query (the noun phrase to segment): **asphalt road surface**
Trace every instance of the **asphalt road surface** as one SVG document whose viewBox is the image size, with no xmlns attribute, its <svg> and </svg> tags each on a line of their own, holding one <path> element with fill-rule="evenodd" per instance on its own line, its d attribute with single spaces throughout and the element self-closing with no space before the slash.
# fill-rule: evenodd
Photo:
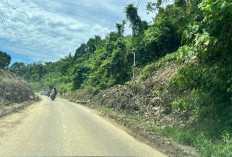
<svg viewBox="0 0 232 157">
<path fill-rule="evenodd" d="M 0 156 L 4 157 L 11 156 L 133 156 L 156 157 L 164 157 L 165 155 L 145 144 L 137 140 L 128 134 L 123 130 L 97 114 L 93 111 L 83 106 L 77 104 L 71 103 L 66 100 L 59 98 L 52 102 L 48 97 L 42 96 L 42 101 L 34 104 L 27 108 L 11 115 L 0 119 Z"/>
</svg>

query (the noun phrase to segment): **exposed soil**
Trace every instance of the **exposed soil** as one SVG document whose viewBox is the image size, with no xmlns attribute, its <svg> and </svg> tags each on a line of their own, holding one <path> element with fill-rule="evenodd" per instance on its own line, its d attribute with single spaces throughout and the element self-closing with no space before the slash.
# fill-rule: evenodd
<svg viewBox="0 0 232 157">
<path fill-rule="evenodd" d="M 4 117 L 19 111 L 24 109 L 37 101 L 38 101 L 40 100 L 38 96 L 36 99 L 28 101 L 23 102 L 23 103 L 11 105 L 12 106 L 6 106 L 0 109 L 0 118 Z"/>
</svg>

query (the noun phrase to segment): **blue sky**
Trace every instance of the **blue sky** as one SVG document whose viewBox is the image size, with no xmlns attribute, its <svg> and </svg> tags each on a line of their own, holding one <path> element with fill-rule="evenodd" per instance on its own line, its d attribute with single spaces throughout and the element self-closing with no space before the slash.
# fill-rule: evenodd
<svg viewBox="0 0 232 157">
<path fill-rule="evenodd" d="M 110 32 L 116 30 L 115 26 L 115 22 L 119 22 L 125 19 L 124 8 L 131 3 L 137 5 L 138 0 L 0 0 L 0 50 L 9 53 L 12 57 L 12 63 L 16 61 L 29 63 L 39 61 L 56 61 L 67 55 L 71 52 L 73 54 L 80 44 L 86 42 L 91 37 L 95 35 L 99 35 L 103 38 Z M 139 14 L 143 20 L 151 22 L 155 14 L 151 14 L 147 15 L 146 4 L 153 0 L 141 0 L 139 4 Z M 127 27 L 126 34 L 130 34 L 131 30 Z"/>
</svg>

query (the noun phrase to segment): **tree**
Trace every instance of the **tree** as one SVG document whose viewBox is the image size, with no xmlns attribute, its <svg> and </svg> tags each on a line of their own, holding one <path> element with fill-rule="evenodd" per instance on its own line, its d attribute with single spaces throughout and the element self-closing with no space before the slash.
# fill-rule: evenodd
<svg viewBox="0 0 232 157">
<path fill-rule="evenodd" d="M 134 36 L 138 35 L 143 32 L 142 22 L 139 16 L 138 17 L 137 8 L 132 5 L 134 4 L 130 4 L 126 7 L 125 11 L 127 20 L 129 20 L 131 23 L 132 31 L 132 35 Z"/>
<path fill-rule="evenodd" d="M 4 52 L 0 51 L 0 68 L 4 68 L 8 67 L 11 61 L 11 56 Z"/>
<path fill-rule="evenodd" d="M 119 36 L 123 36 L 125 30 L 125 26 L 126 22 L 127 21 L 123 20 L 122 23 L 116 23 L 116 26 Z"/>
<path fill-rule="evenodd" d="M 94 53 L 97 48 L 102 48 L 103 46 L 103 40 L 101 40 L 101 37 L 97 35 L 93 38 L 90 38 L 87 43 L 80 44 L 82 45 L 78 48 L 76 50 L 75 54 L 73 58 L 74 62 L 79 58 L 89 59 L 92 54 Z"/>
<path fill-rule="evenodd" d="M 10 68 L 11 71 L 19 75 L 19 76 L 23 76 L 27 70 L 25 64 L 21 62 L 15 62 Z"/>
<path fill-rule="evenodd" d="M 75 68 L 75 70 L 73 74 L 74 74 L 73 83 L 73 89 L 75 89 L 75 90 L 80 88 L 82 84 L 87 77 L 88 73 L 89 75 L 90 68 L 83 64 L 77 64 Z"/>
</svg>

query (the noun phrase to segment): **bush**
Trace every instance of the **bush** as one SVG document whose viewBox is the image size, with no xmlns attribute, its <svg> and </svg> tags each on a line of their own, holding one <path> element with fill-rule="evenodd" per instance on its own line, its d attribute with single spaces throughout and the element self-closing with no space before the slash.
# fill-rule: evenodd
<svg viewBox="0 0 232 157">
<path fill-rule="evenodd" d="M 175 141 L 177 141 L 177 142 L 191 146 L 194 146 L 195 141 L 198 134 L 196 131 L 185 128 L 179 127 L 174 127 L 166 126 L 162 131 L 161 129 L 161 133 L 164 134 L 164 135 L 169 137 Z"/>
<path fill-rule="evenodd" d="M 215 140 L 213 143 L 213 139 L 208 136 L 208 132 L 202 132 L 182 127 L 174 127 L 166 126 L 165 128 L 161 129 L 161 133 L 164 135 L 169 137 L 173 140 L 183 144 L 196 147 L 200 152 L 200 156 L 205 157 L 231 157 L 232 155 L 232 139 L 228 132 L 224 131 L 222 135 L 221 134 L 221 139 Z"/>
<path fill-rule="evenodd" d="M 226 132 L 225 131 L 222 135 L 222 140 L 216 143 L 213 143 L 210 139 L 206 138 L 204 134 L 203 133 L 198 135 L 196 139 L 196 144 L 195 142 L 196 147 L 200 150 L 201 153 L 199 154 L 203 157 L 231 157 L 232 155 L 232 139 L 228 133 Z"/>
</svg>

